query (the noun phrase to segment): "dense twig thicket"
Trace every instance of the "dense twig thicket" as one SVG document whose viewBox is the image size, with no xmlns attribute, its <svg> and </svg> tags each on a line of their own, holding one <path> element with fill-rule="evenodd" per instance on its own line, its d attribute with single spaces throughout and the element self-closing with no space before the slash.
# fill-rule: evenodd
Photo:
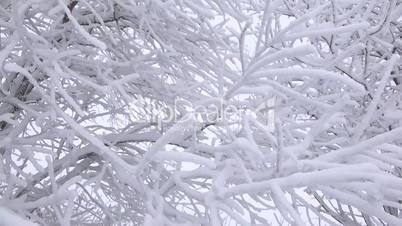
<svg viewBox="0 0 402 226">
<path fill-rule="evenodd" d="M 0 9 L 0 224 L 73 225 L 379 225 L 402 225 L 402 97 L 401 92 L 402 4 L 399 0 L 74 0 L 0 0 Z M 269 101 L 271 109 L 262 109 Z"/>
</svg>

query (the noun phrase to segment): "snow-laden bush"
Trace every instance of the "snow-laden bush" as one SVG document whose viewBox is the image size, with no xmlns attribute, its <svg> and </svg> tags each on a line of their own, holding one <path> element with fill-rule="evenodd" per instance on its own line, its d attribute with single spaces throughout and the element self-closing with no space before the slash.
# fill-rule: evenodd
<svg viewBox="0 0 402 226">
<path fill-rule="evenodd" d="M 401 102 L 402 2 L 397 0 L 76 0 L 2 0 L 0 4 L 0 179 L 0 225 L 36 224 L 43 225 L 367 225 L 402 225 L 402 109 Z"/>
</svg>

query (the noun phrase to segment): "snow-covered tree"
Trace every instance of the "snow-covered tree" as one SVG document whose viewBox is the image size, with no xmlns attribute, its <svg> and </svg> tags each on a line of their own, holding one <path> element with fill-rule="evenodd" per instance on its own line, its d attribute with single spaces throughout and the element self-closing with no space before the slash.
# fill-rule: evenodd
<svg viewBox="0 0 402 226">
<path fill-rule="evenodd" d="M 0 225 L 214 225 L 402 225 L 402 73 L 402 0 L 65 0 L 0 0 Z"/>
</svg>

